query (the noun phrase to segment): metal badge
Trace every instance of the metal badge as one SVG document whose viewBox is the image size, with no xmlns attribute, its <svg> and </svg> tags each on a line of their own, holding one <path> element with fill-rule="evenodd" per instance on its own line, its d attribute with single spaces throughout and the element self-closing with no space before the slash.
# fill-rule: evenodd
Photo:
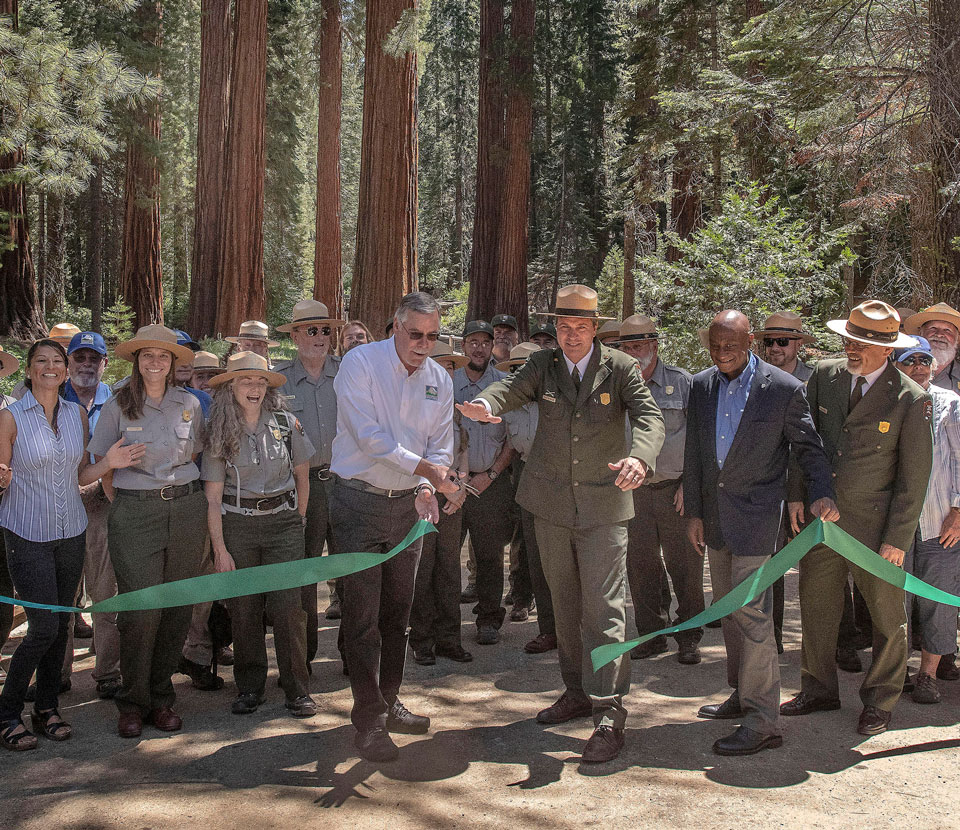
<svg viewBox="0 0 960 830">
<path fill-rule="evenodd" d="M 185 422 L 191 422 L 193 415 L 191 411 L 184 410 L 182 414 L 182 420 Z"/>
<path fill-rule="evenodd" d="M 885 434 L 889 432 L 890 428 L 890 423 L 885 421 L 880 421 L 878 428 L 880 433 Z"/>
<path fill-rule="evenodd" d="M 669 386 L 666 386 L 664 392 L 668 395 L 672 395 L 674 392 L 674 386 L 672 386 L 668 385 Z"/>
<path fill-rule="evenodd" d="M 599 397 L 600 403 L 605 406 L 610 404 L 611 400 L 610 394 L 606 392 L 602 392 Z"/>
<path fill-rule="evenodd" d="M 282 438 L 282 434 L 279 428 L 276 427 L 271 430 L 274 437 L 279 442 Z"/>
</svg>

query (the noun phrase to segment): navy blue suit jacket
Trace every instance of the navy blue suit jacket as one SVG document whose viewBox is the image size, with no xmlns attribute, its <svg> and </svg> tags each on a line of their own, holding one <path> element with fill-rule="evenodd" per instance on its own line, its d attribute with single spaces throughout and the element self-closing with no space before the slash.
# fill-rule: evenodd
<svg viewBox="0 0 960 830">
<path fill-rule="evenodd" d="M 802 382 L 759 359 L 749 396 L 733 443 L 721 470 L 717 464 L 715 430 L 719 381 L 716 366 L 694 376 L 688 407 L 683 483 L 685 517 L 703 519 L 707 546 L 716 548 L 727 547 L 734 555 L 763 556 L 775 554 L 786 487 L 788 465 L 791 449 L 807 482 L 811 502 L 823 497 L 834 498 L 831 468 L 810 413 Z"/>
</svg>

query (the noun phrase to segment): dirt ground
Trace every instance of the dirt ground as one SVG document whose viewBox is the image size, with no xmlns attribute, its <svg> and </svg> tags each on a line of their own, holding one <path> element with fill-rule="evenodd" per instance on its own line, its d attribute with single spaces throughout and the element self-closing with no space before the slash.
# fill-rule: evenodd
<svg viewBox="0 0 960 830">
<path fill-rule="evenodd" d="M 944 700 L 939 706 L 918 706 L 906 697 L 895 710 L 891 732 L 867 740 L 856 733 L 859 675 L 842 675 L 843 709 L 784 721 L 785 746 L 747 758 L 720 758 L 709 751 L 713 740 L 730 732 L 736 724 L 696 719 L 698 706 L 727 696 L 720 630 L 707 629 L 702 645 L 704 661 L 694 668 L 677 664 L 675 651 L 633 664 L 626 746 L 619 760 L 603 765 L 580 765 L 579 752 L 591 729 L 587 720 L 547 729 L 534 723 L 535 713 L 558 697 L 560 686 L 555 653 L 530 657 L 521 646 L 536 633 L 536 622 L 507 623 L 499 646 L 477 647 L 468 606 L 464 606 L 464 643 L 476 659 L 465 666 L 441 659 L 431 668 L 408 662 L 402 700 L 413 711 L 431 716 L 433 728 L 427 736 L 397 736 L 401 759 L 381 766 L 360 760 L 353 749 L 349 687 L 336 658 L 336 628 L 324 629 L 311 687 L 323 711 L 307 722 L 286 717 L 273 667 L 267 701 L 254 716 L 238 717 L 228 711 L 235 693 L 229 668 L 223 691 L 200 693 L 182 675 L 176 678 L 184 731 L 170 735 L 146 727 L 140 741 L 116 737 L 114 704 L 97 700 L 89 672 L 93 658 L 78 652 L 73 690 L 61 698 L 62 713 L 74 725 L 75 737 L 62 745 L 43 740 L 37 751 L 0 756 L 0 828 L 31 830 L 96 830 L 100 828 L 245 827 L 310 827 L 333 821 L 352 828 L 628 828 L 907 827 L 960 828 L 955 797 L 960 788 L 960 683 L 941 683 Z M 797 573 L 787 575 L 787 649 L 781 660 L 784 700 L 799 684 L 799 615 L 796 603 Z"/>
</svg>

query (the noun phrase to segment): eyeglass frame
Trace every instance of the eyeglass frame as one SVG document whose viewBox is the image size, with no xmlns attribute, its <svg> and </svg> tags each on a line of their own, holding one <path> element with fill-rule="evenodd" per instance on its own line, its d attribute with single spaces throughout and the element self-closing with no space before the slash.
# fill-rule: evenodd
<svg viewBox="0 0 960 830">
<path fill-rule="evenodd" d="M 781 348 L 786 348 L 790 343 L 790 342 L 802 339 L 798 337 L 765 337 L 763 339 L 764 346 L 768 348 L 775 344 Z"/>
<path fill-rule="evenodd" d="M 419 341 L 425 339 L 430 343 L 436 343 L 440 336 L 440 331 L 430 333 L 417 331 L 411 331 L 402 320 L 398 320 L 400 326 L 404 329 L 411 340 Z"/>
</svg>

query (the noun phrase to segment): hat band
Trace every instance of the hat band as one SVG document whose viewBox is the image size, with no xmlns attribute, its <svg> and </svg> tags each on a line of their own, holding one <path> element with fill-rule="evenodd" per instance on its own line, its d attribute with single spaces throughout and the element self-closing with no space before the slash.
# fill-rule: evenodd
<svg viewBox="0 0 960 830">
<path fill-rule="evenodd" d="M 260 334 L 255 334 L 241 333 L 237 335 L 237 339 L 245 339 L 258 340 L 265 341 L 269 339 L 268 337 Z"/>
<path fill-rule="evenodd" d="M 291 325 L 299 325 L 304 323 L 313 322 L 331 321 L 334 318 L 326 317 L 313 316 L 311 317 L 307 317 L 296 319 L 292 321 Z"/>
<path fill-rule="evenodd" d="M 652 333 L 638 334 L 622 335 L 618 337 L 618 342 L 633 341 L 637 341 L 659 339 L 659 332 L 654 332 Z"/>
<path fill-rule="evenodd" d="M 790 334 L 794 334 L 801 338 L 805 334 L 803 331 L 787 327 L 766 326 L 763 330 L 765 332 L 782 332 Z"/>
<path fill-rule="evenodd" d="M 899 335 L 899 331 L 889 332 L 879 332 L 871 330 L 855 325 L 848 320 L 845 327 L 847 333 L 851 335 L 869 340 L 877 341 L 879 343 L 891 343 L 896 341 Z"/>
<path fill-rule="evenodd" d="M 556 307 L 554 314 L 557 316 L 588 317 L 599 317 L 599 311 L 596 309 L 590 310 L 571 308 L 566 308 Z"/>
</svg>

